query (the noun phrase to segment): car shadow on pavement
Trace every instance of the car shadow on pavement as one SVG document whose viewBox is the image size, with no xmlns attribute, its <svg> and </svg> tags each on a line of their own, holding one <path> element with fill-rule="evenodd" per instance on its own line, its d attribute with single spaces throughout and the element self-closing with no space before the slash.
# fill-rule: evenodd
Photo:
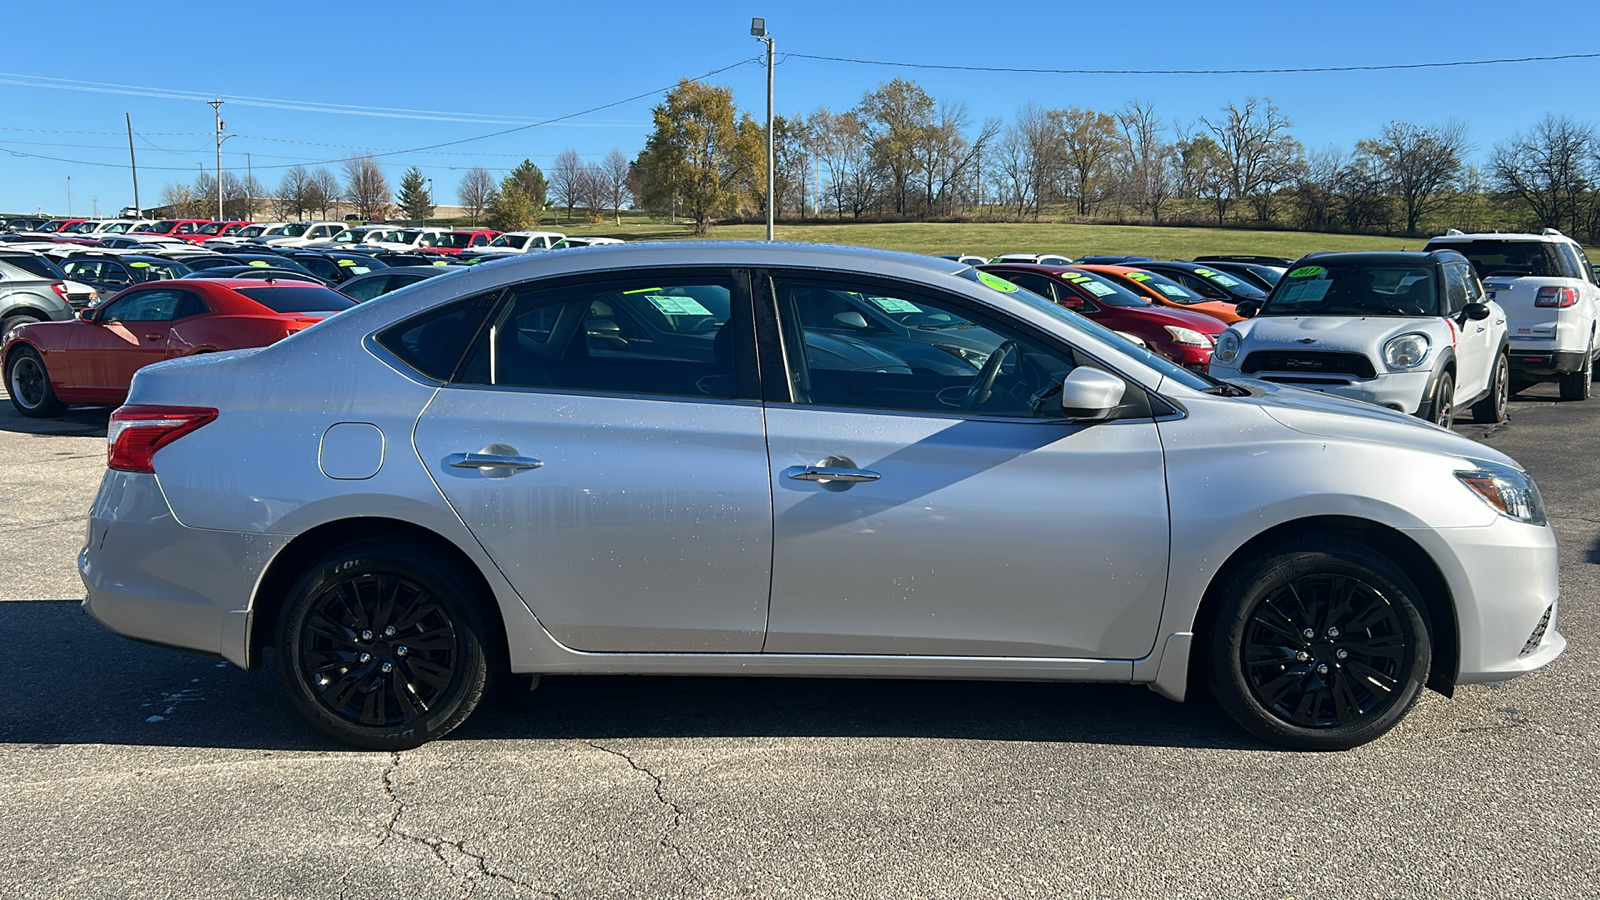
<svg viewBox="0 0 1600 900">
<path fill-rule="evenodd" d="M 0 432 L 46 436 L 70 436 L 105 437 L 112 407 L 72 407 L 58 417 L 44 418 L 29 418 L 18 414 L 5 392 L 0 390 Z"/>
<path fill-rule="evenodd" d="M 527 679 L 509 678 L 448 741 L 627 738 L 822 737 L 938 738 L 1244 749 L 1262 749 L 1209 702 L 1175 704 L 1136 686 L 1001 682 L 623 676 L 546 677 L 535 692 L 526 691 Z M 291 707 L 269 666 L 249 673 L 218 660 L 138 643 L 113 634 L 92 621 L 74 601 L 4 601 L 0 609 L 0 743 L 14 745 L 105 744 L 326 751 L 344 749 L 313 730 Z"/>
</svg>

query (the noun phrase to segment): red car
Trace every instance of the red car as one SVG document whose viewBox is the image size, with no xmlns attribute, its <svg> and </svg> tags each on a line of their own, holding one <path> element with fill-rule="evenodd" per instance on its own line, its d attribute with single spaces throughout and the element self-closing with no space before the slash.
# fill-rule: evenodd
<svg viewBox="0 0 1600 900">
<path fill-rule="evenodd" d="M 177 220 L 162 220 L 135 226 L 128 234 L 139 234 L 169 236 L 183 238 L 187 234 L 193 233 L 199 226 L 210 224 L 211 220 L 201 219 Z"/>
<path fill-rule="evenodd" d="M 1101 275 L 1076 267 L 1017 264 L 998 264 L 978 267 L 1078 313 L 1107 328 L 1139 337 L 1151 349 L 1187 368 L 1203 370 L 1210 360 L 1217 338 L 1226 328 L 1225 323 L 1213 316 L 1158 305 Z"/>
<path fill-rule="evenodd" d="M 29 417 L 59 416 L 68 404 L 119 405 L 125 400 L 135 371 L 150 363 L 206 352 L 265 346 L 304 329 L 337 312 L 355 306 L 354 301 L 326 287 L 295 281 L 219 280 L 150 281 L 126 289 L 102 305 L 85 311 L 80 319 L 30 324 L 13 330 L 0 348 L 6 387 L 18 412 Z"/>
<path fill-rule="evenodd" d="M 213 238 L 233 235 L 241 229 L 256 223 L 243 221 L 188 223 L 181 224 L 169 235 L 192 244 L 198 244 Z"/>
<path fill-rule="evenodd" d="M 420 248 L 416 251 L 421 254 L 455 256 L 467 249 L 487 246 L 494 238 L 499 236 L 502 232 L 490 230 L 458 230 L 439 235 L 432 246 Z"/>
<path fill-rule="evenodd" d="M 33 230 L 33 233 L 39 233 L 58 234 L 63 233 L 65 229 L 88 220 L 82 219 L 68 219 L 56 219 L 50 220 L 42 224 L 37 228 Z"/>
</svg>

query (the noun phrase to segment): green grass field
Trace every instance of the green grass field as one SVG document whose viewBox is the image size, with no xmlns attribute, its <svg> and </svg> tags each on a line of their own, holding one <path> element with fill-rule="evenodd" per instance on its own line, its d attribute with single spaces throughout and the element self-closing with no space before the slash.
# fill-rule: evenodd
<svg viewBox="0 0 1600 900">
<path fill-rule="evenodd" d="M 1076 257 L 1088 255 L 1141 255 L 1159 259 L 1191 257 L 1208 253 L 1252 254 L 1295 258 L 1314 250 L 1420 249 L 1425 240 L 1299 232 L 1114 225 L 980 223 L 780 224 L 774 231 L 779 240 L 866 246 L 926 254 L 971 253 L 990 257 L 1007 252 L 1056 252 Z M 691 238 L 688 227 L 625 221 L 622 225 L 546 222 L 540 226 L 574 235 L 618 237 L 627 240 L 670 240 Z M 764 225 L 733 225 L 714 228 L 711 239 L 759 239 L 764 236 Z"/>
</svg>

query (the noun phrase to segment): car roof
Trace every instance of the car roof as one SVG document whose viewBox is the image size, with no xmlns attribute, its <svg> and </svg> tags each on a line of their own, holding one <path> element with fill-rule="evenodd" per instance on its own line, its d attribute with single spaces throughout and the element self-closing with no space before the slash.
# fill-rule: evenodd
<svg viewBox="0 0 1600 900">
<path fill-rule="evenodd" d="M 1361 251 L 1345 252 L 1323 251 L 1308 254 L 1295 263 L 1297 267 L 1301 261 L 1310 261 L 1327 262 L 1332 260 L 1362 264 L 1420 264 L 1447 259 L 1465 261 L 1465 257 L 1453 250 L 1436 250 L 1434 251 Z"/>
<path fill-rule="evenodd" d="M 1573 239 L 1551 228 L 1550 233 L 1462 233 L 1439 235 L 1428 239 L 1430 245 L 1437 242 L 1450 243 L 1463 243 L 1484 240 L 1491 240 L 1521 242 L 1555 242 L 1576 243 Z"/>
</svg>

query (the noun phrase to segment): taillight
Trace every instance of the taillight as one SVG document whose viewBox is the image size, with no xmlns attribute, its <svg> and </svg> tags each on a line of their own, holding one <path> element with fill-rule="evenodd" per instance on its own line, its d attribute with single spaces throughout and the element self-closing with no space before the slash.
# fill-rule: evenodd
<svg viewBox="0 0 1600 900">
<path fill-rule="evenodd" d="M 108 433 L 108 466 L 112 469 L 135 472 L 153 473 L 153 455 L 163 447 L 215 420 L 218 414 L 217 409 L 150 405 L 124 405 L 111 415 Z"/>
<path fill-rule="evenodd" d="M 1577 291 L 1572 288 L 1564 287 L 1548 286 L 1539 288 L 1534 306 L 1550 308 L 1569 308 L 1577 303 Z"/>
<path fill-rule="evenodd" d="M 64 283 L 60 282 L 55 282 L 50 285 L 51 289 L 64 301 L 68 301 L 69 297 Z"/>
</svg>

